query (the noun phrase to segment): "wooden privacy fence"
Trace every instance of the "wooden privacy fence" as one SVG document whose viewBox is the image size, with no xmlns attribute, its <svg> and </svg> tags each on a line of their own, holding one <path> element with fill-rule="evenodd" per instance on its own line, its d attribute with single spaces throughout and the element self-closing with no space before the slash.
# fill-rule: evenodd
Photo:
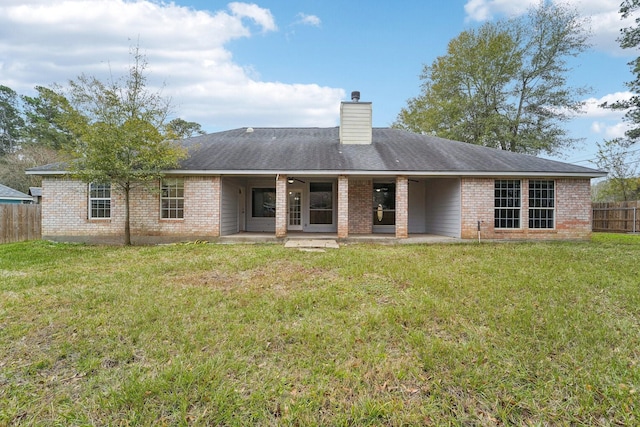
<svg viewBox="0 0 640 427">
<path fill-rule="evenodd" d="M 631 202 L 599 203 L 592 203 L 593 215 L 592 230 L 606 232 L 640 232 L 640 201 L 629 201 Z"/>
<path fill-rule="evenodd" d="M 37 204 L 0 204 L 0 244 L 28 240 L 41 239 L 41 205 Z"/>
</svg>

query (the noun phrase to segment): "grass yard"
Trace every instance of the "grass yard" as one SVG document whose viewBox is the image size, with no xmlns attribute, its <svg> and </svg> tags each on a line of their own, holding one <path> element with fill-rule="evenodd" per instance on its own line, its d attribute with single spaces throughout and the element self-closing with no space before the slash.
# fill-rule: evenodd
<svg viewBox="0 0 640 427">
<path fill-rule="evenodd" d="M 398 246 L 350 245 L 323 253 L 295 251 L 278 245 L 185 245 L 125 248 L 30 242 L 0 246 L 0 425 L 185 425 L 312 425 L 354 426 L 369 425 L 636 425 L 640 423 L 640 236 L 596 235 L 591 243 L 499 243 Z"/>
</svg>

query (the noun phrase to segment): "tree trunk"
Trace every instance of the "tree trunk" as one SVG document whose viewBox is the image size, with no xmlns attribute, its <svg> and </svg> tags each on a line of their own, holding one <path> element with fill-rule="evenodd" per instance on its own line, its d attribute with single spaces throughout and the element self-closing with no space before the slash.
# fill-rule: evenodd
<svg viewBox="0 0 640 427">
<path fill-rule="evenodd" d="M 125 227 L 124 243 L 127 247 L 131 245 L 130 224 L 130 186 L 128 182 L 124 187 L 125 197 Z"/>
</svg>

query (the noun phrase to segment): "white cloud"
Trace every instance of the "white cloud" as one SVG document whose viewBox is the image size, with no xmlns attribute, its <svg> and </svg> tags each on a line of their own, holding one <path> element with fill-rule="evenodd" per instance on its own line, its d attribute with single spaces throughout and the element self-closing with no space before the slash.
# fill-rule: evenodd
<svg viewBox="0 0 640 427">
<path fill-rule="evenodd" d="M 618 92 L 605 95 L 599 98 L 594 98 L 594 97 L 584 100 L 584 105 L 582 111 L 585 117 L 590 117 L 595 118 L 599 117 L 616 118 L 621 118 L 625 112 L 600 107 L 603 103 L 611 104 L 617 101 L 626 100 L 630 99 L 633 95 L 630 91 L 626 91 L 624 92 Z"/>
<path fill-rule="evenodd" d="M 611 124 L 604 122 L 596 121 L 591 124 L 591 131 L 596 134 L 601 135 L 606 139 L 625 138 L 625 132 L 630 128 L 628 124 L 624 122 L 620 122 Z"/>
<path fill-rule="evenodd" d="M 237 2 L 229 3 L 229 8 L 235 16 L 242 18 L 245 17 L 250 18 L 262 27 L 264 31 L 274 31 L 278 29 L 273 18 L 269 10 L 261 8 L 255 4 L 250 4 Z"/>
<path fill-rule="evenodd" d="M 590 126 L 590 131 L 594 134 L 605 139 L 623 138 L 626 132 L 630 127 L 628 123 L 623 121 L 624 111 L 608 109 L 600 107 L 605 102 L 609 104 L 622 100 L 629 100 L 633 95 L 630 91 L 618 92 L 605 95 L 599 98 L 591 98 L 584 100 L 585 104 L 582 110 L 584 114 L 580 118 L 592 119 Z"/>
<path fill-rule="evenodd" d="M 591 122 L 590 131 L 606 139 L 623 138 L 625 133 L 629 128 L 629 124 L 623 121 L 624 112 L 619 110 L 615 110 L 599 107 L 605 102 L 609 104 L 622 100 L 629 100 L 633 95 L 630 91 L 618 92 L 605 95 L 599 98 L 590 98 L 586 100 L 583 110 L 585 118 L 598 119 Z"/>
<path fill-rule="evenodd" d="M 591 131 L 598 134 L 602 132 L 606 127 L 606 124 L 602 122 L 597 121 L 593 121 L 591 125 Z"/>
<path fill-rule="evenodd" d="M 320 18 L 314 15 L 308 15 L 303 13 L 299 13 L 297 16 L 298 20 L 297 19 L 296 24 L 308 25 L 312 26 L 319 27 L 321 26 L 321 22 Z"/>
<path fill-rule="evenodd" d="M 338 104 L 345 96 L 341 88 L 322 87 L 315 84 L 291 84 L 259 80 L 259 71 L 237 63 L 226 45 L 233 40 L 250 37 L 256 32 L 266 35 L 279 29 L 271 12 L 254 4 L 233 2 L 225 9 L 211 12 L 148 0 L 3 0 L 0 4 L 0 75 L 4 84 L 22 94 L 31 94 L 36 85 L 48 86 L 53 83 L 64 83 L 83 73 L 106 79 L 111 73 L 116 76 L 126 73 L 130 61 L 129 48 L 138 42 L 149 63 L 149 86 L 159 88 L 166 82 L 163 93 L 172 98 L 177 114 L 185 119 L 201 123 L 204 129 L 211 131 L 243 126 L 333 126 L 337 124 Z"/>
<path fill-rule="evenodd" d="M 466 19 L 470 21 L 478 21 L 480 22 L 492 19 L 498 15 L 515 16 L 525 13 L 529 7 L 534 6 L 538 3 L 538 0 L 522 0 L 518 1 L 508 0 L 468 0 L 464 7 L 467 17 Z"/>
</svg>

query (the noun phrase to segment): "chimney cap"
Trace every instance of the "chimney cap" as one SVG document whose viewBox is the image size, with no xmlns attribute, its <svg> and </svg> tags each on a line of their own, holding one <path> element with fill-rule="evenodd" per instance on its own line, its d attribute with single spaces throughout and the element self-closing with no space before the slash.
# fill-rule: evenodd
<svg viewBox="0 0 640 427">
<path fill-rule="evenodd" d="M 351 94 L 351 98 L 352 102 L 359 102 L 360 98 L 360 92 L 358 91 L 352 91 Z"/>
</svg>

